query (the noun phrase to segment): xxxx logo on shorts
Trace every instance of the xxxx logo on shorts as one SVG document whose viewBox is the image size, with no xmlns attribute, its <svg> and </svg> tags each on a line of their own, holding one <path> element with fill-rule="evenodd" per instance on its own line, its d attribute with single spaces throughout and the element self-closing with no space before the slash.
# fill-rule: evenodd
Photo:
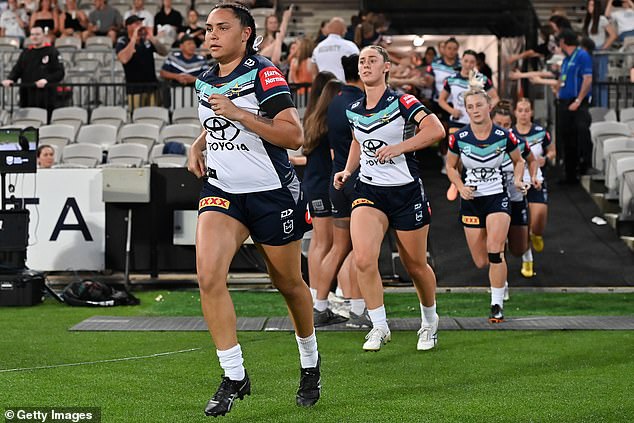
<svg viewBox="0 0 634 423">
<path fill-rule="evenodd" d="M 360 205 L 365 204 L 373 205 L 374 203 L 374 202 L 364 198 L 358 198 L 352 202 L 352 206 L 351 207 L 353 208 Z"/>
<path fill-rule="evenodd" d="M 475 216 L 462 216 L 462 222 L 463 224 L 474 225 L 479 225 L 480 223 L 479 217 Z"/>
<path fill-rule="evenodd" d="M 230 205 L 230 201 L 219 197 L 205 197 L 199 200 L 199 210 L 206 207 L 220 207 L 226 209 L 228 209 Z"/>
</svg>

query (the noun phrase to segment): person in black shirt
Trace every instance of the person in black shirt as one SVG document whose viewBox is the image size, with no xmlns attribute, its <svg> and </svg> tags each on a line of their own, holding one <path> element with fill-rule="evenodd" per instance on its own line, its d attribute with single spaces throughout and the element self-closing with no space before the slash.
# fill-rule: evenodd
<svg viewBox="0 0 634 423">
<path fill-rule="evenodd" d="M 9 74 L 8 78 L 2 81 L 3 87 L 9 87 L 20 79 L 23 86 L 20 87 L 20 107 L 38 107 L 45 108 L 50 111 L 55 107 L 55 84 L 61 81 L 64 77 L 64 71 L 59 52 L 49 43 L 45 41 L 44 30 L 40 27 L 32 27 L 30 36 L 32 43 L 30 47 L 23 50 L 20 55 L 17 62 Z"/>
<path fill-rule="evenodd" d="M 198 12 L 194 9 L 190 9 L 187 14 L 187 22 L 183 27 L 179 29 L 178 40 L 180 40 L 186 35 L 193 37 L 197 48 L 200 48 L 205 38 L 205 28 L 198 26 L 198 21 L 199 17 Z"/>
<path fill-rule="evenodd" d="M 143 106 L 152 106 L 157 104 L 156 95 L 156 85 L 157 81 L 153 53 L 155 52 L 164 57 L 168 52 L 168 48 L 155 39 L 151 31 L 142 25 L 144 19 L 132 14 L 125 22 L 127 34 L 119 38 L 115 47 L 119 61 L 123 64 L 127 85 L 128 105 L 131 110 Z"/>
<path fill-rule="evenodd" d="M 154 18 L 154 36 L 161 32 L 168 34 L 173 40 L 176 36 L 183 24 L 183 18 L 180 12 L 172 8 L 172 0 L 163 0 L 163 4 Z"/>
</svg>

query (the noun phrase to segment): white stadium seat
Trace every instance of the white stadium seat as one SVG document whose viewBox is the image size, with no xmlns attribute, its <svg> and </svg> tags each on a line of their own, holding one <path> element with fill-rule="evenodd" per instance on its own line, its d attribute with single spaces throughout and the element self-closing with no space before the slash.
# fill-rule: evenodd
<svg viewBox="0 0 634 423">
<path fill-rule="evenodd" d="M 632 133 L 627 124 L 616 122 L 599 122 L 595 123 L 592 123 L 590 127 L 591 137 L 593 144 L 593 167 L 603 173 L 604 167 L 604 162 L 603 143 L 606 139 L 624 136 L 624 137 L 628 137 L 632 135 Z"/>
<path fill-rule="evenodd" d="M 132 143 L 147 145 L 148 150 L 151 149 L 154 144 L 158 142 L 159 138 L 159 128 L 153 124 L 145 123 L 130 123 L 132 124 L 127 124 L 122 127 L 119 132 L 119 143 Z"/>
<path fill-rule="evenodd" d="M 108 124 L 92 124 L 88 125 L 85 125 L 81 127 L 77 136 L 77 143 L 88 144 L 95 144 L 105 148 L 116 143 L 117 139 L 117 128 Z"/>
</svg>

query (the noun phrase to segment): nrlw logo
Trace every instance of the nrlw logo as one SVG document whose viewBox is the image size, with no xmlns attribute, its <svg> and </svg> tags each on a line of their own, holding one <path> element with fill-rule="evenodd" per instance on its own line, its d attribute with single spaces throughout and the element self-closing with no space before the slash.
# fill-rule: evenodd
<svg viewBox="0 0 634 423">
<path fill-rule="evenodd" d="M 230 201 L 219 197 L 205 197 L 199 200 L 199 210 L 206 207 L 220 207 L 226 209 L 228 209 L 230 205 Z"/>
<path fill-rule="evenodd" d="M 207 119 L 203 124 L 205 129 L 213 139 L 224 141 L 233 141 L 238 135 L 240 131 L 233 123 L 226 119 L 218 116 L 214 116 Z"/>
<path fill-rule="evenodd" d="M 359 198 L 355 200 L 352 203 L 351 207 L 353 208 L 360 205 L 374 205 L 374 202 L 370 200 L 363 198 Z"/>
</svg>

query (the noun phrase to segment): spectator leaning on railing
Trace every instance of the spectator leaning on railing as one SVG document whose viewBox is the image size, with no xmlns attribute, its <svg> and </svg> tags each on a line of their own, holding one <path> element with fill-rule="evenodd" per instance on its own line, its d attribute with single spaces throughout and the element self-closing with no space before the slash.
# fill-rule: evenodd
<svg viewBox="0 0 634 423">
<path fill-rule="evenodd" d="M 2 81 L 3 87 L 9 87 L 18 80 L 23 84 L 35 84 L 35 86 L 26 86 L 20 87 L 20 107 L 40 107 L 52 110 L 55 105 L 56 88 L 50 85 L 62 81 L 64 75 L 64 71 L 59 52 L 49 43 L 45 41 L 44 30 L 40 27 L 35 27 L 30 30 L 31 45 L 22 51 L 7 79 Z"/>
</svg>

